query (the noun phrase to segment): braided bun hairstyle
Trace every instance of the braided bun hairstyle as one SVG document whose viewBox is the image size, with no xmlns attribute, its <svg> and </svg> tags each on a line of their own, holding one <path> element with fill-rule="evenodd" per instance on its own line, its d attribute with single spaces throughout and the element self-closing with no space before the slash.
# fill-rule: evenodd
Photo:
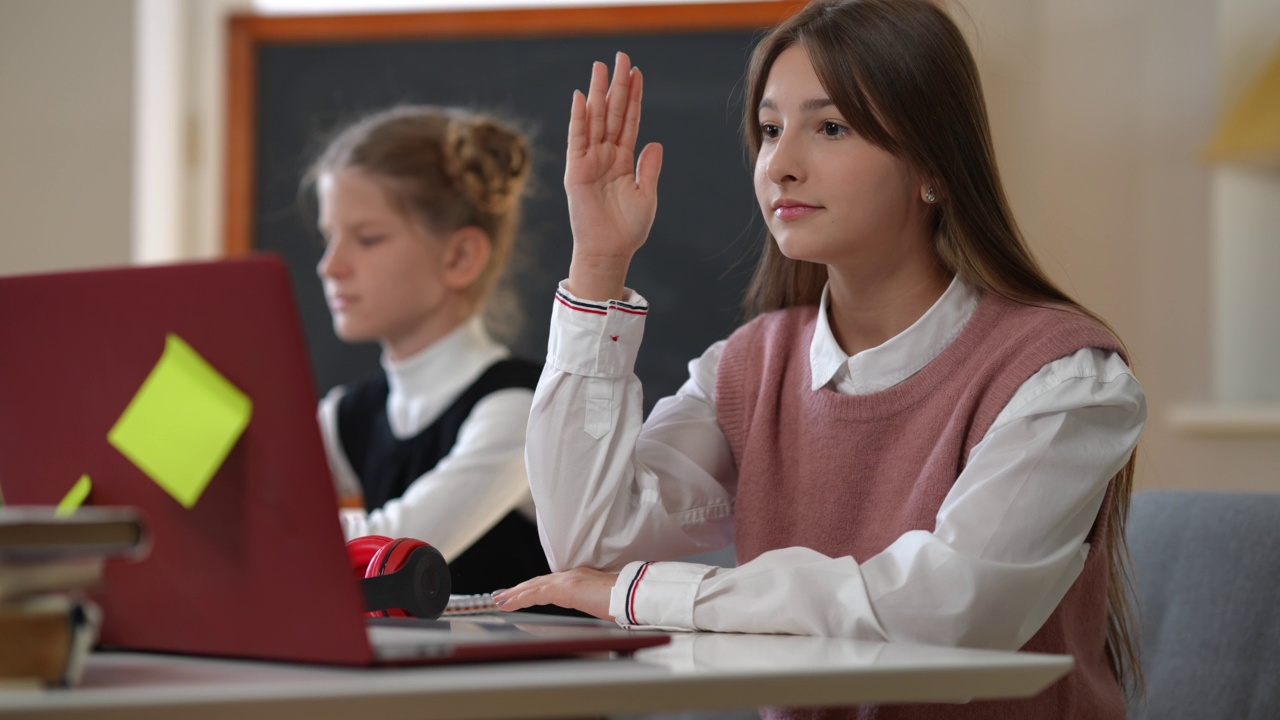
<svg viewBox="0 0 1280 720">
<path fill-rule="evenodd" d="M 492 245 L 488 265 L 470 291 L 477 304 L 487 303 L 509 259 L 518 230 L 521 201 L 530 176 L 532 158 L 528 140 L 522 131 L 493 117 L 463 109 L 421 105 L 397 107 L 374 113 L 345 128 L 331 141 L 305 175 L 304 184 L 313 184 L 321 175 L 355 167 L 386 180 L 394 205 L 435 233 L 447 234 L 464 227 L 475 226 L 486 232 Z"/>
</svg>

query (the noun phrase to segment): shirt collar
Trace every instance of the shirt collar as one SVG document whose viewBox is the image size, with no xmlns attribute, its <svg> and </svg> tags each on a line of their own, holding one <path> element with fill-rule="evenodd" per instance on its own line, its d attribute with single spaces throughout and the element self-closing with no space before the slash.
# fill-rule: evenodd
<svg viewBox="0 0 1280 720">
<path fill-rule="evenodd" d="M 475 315 L 445 336 L 418 353 L 402 360 L 391 360 L 384 352 L 381 362 L 389 385 L 388 415 L 394 430 L 399 434 L 415 432 L 441 412 L 444 406 L 469 386 L 488 366 L 507 355 L 507 350 L 488 335 L 480 315 Z"/>
<path fill-rule="evenodd" d="M 939 299 L 912 325 L 884 343 L 849 357 L 836 342 L 828 321 L 829 285 L 823 289 L 814 333 L 810 346 L 810 360 L 813 391 L 829 385 L 839 393 L 853 395 L 868 394 L 888 389 L 913 375 L 937 357 L 959 334 L 975 310 L 981 297 L 981 292 L 955 277 Z"/>
</svg>

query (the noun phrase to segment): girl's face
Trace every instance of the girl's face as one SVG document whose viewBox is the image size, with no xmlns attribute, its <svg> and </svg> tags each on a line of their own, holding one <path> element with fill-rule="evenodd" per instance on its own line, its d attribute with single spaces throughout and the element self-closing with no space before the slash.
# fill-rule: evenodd
<svg viewBox="0 0 1280 720">
<path fill-rule="evenodd" d="M 318 179 L 319 227 L 327 246 L 317 268 L 332 315 L 335 333 L 345 341 L 379 341 L 397 358 L 413 353 L 428 343 L 416 341 L 429 333 L 433 317 L 438 316 L 449 292 L 443 280 L 448 242 L 393 206 L 388 188 L 373 175 L 354 167 L 322 174 Z"/>
<path fill-rule="evenodd" d="M 918 254 L 919 243 L 908 242 L 921 226 L 920 179 L 907 163 L 855 134 L 827 95 L 802 46 L 791 45 L 778 56 L 769 72 L 758 112 L 762 138 L 754 173 L 756 195 L 766 222 L 782 253 L 789 258 L 842 267 L 882 268 L 903 259 L 902 253 Z"/>
</svg>

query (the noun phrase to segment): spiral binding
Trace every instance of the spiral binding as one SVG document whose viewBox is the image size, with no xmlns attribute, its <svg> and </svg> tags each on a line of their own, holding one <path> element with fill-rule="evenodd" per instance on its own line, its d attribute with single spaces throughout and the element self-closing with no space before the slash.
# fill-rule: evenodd
<svg viewBox="0 0 1280 720">
<path fill-rule="evenodd" d="M 451 595 L 444 612 L 444 616 L 457 615 L 466 615 L 500 611 L 494 600 L 492 594 L 488 593 L 468 594 L 464 595 L 456 594 Z"/>
</svg>

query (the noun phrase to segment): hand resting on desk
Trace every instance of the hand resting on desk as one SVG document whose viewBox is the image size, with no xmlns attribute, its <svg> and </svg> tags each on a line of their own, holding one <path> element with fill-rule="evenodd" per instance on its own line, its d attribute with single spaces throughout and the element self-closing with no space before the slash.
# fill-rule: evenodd
<svg viewBox="0 0 1280 720">
<path fill-rule="evenodd" d="M 493 593 L 494 602 L 504 611 L 521 610 L 532 606 L 549 604 L 578 610 L 601 619 L 614 621 L 614 617 L 609 614 L 610 595 L 619 575 L 587 568 L 577 568 L 533 578 L 514 587 Z"/>
</svg>

